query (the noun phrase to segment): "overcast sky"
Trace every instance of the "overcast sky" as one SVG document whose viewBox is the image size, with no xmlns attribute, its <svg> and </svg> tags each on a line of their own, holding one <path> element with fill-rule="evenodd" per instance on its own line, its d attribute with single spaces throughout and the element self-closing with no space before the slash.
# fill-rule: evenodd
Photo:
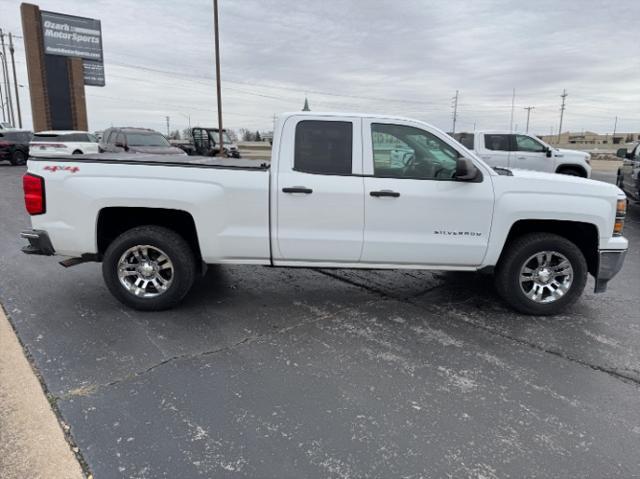
<svg viewBox="0 0 640 479">
<path fill-rule="evenodd" d="M 557 132 L 562 89 L 567 88 L 568 96 L 563 130 L 613 132 L 615 115 L 619 116 L 617 131 L 640 131 L 640 0 L 601 1 L 585 0 L 364 1 L 331 0 L 313 1 L 219 0 L 220 7 L 224 124 L 232 128 L 271 129 L 274 113 L 301 109 L 306 93 L 312 110 L 374 112 L 401 115 L 424 120 L 446 130 L 451 130 L 452 96 L 460 90 L 458 132 L 481 128 L 509 128 L 512 92 L 516 88 L 514 127 L 524 130 L 526 118 L 525 106 L 536 106 L 531 115 L 531 131 L 542 135 Z M 85 87 L 91 131 L 114 125 L 146 126 L 166 132 L 165 116 L 170 116 L 171 128 L 185 128 L 190 114 L 192 124 L 216 125 L 212 1 L 119 0 L 49 0 L 39 3 L 40 9 L 101 19 L 107 87 Z M 22 35 L 18 0 L 0 0 L 0 28 Z M 16 56 L 26 127 L 31 126 L 24 47 L 19 38 Z"/>
</svg>

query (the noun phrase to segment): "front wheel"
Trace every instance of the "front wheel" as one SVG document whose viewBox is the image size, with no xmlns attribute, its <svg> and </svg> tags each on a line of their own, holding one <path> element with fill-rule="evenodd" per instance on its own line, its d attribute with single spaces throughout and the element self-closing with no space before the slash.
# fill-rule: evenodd
<svg viewBox="0 0 640 479">
<path fill-rule="evenodd" d="M 194 281 L 196 273 L 196 262 L 193 251 L 183 237 L 172 230 L 154 225 L 133 228 L 121 234 L 108 247 L 104 255 L 102 268 L 104 281 L 112 294 L 124 304 L 135 309 L 154 311 L 168 309 L 179 303 L 189 291 Z"/>
<path fill-rule="evenodd" d="M 586 261 L 581 251 L 574 243 L 559 235 L 548 233 L 534 233 L 517 238 L 508 245 L 496 270 L 496 288 L 501 297 L 513 308 L 522 313 L 534 315 L 551 315 L 558 314 L 577 301 L 584 289 L 588 272 Z"/>
</svg>

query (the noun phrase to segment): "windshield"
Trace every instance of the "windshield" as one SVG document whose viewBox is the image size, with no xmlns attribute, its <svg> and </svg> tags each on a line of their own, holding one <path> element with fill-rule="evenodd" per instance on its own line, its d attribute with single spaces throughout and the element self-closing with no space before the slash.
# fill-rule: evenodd
<svg viewBox="0 0 640 479">
<path fill-rule="evenodd" d="M 151 146 L 166 147 L 171 146 L 164 136 L 156 133 L 128 133 L 127 136 L 127 146 Z"/>
</svg>

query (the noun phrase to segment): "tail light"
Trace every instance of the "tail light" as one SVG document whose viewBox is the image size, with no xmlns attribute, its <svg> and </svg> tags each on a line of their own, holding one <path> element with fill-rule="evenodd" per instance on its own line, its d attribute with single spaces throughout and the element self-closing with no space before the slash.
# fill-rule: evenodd
<svg viewBox="0 0 640 479">
<path fill-rule="evenodd" d="M 44 178 L 30 173 L 28 173 L 23 176 L 23 185 L 25 204 L 27 212 L 31 215 L 37 215 L 44 214 L 46 210 L 45 191 Z"/>
</svg>

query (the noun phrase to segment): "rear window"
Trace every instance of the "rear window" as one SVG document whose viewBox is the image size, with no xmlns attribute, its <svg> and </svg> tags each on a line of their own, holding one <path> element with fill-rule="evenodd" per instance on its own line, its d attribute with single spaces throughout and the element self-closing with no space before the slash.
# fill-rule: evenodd
<svg viewBox="0 0 640 479">
<path fill-rule="evenodd" d="M 352 173 L 352 147 L 353 127 L 351 122 L 305 120 L 299 122 L 296 127 L 295 140 L 295 150 L 294 169 L 298 171 L 318 174 L 335 175 L 348 175 Z"/>
<path fill-rule="evenodd" d="M 473 150 L 474 148 L 474 134 L 472 133 L 455 133 L 453 136 L 456 140 L 468 149 Z"/>
<path fill-rule="evenodd" d="M 14 142 L 19 143 L 24 143 L 26 144 L 30 142 L 31 138 L 31 133 L 27 132 L 7 132 L 0 135 L 0 137 L 3 136 L 5 140 Z"/>
<path fill-rule="evenodd" d="M 510 143 L 509 139 L 510 135 L 506 134 L 485 134 L 485 148 L 489 150 L 498 151 L 510 151 Z"/>
<path fill-rule="evenodd" d="M 126 133 L 126 141 L 128 146 L 170 146 L 169 142 L 167 141 L 165 137 L 158 133 Z"/>
<path fill-rule="evenodd" d="M 86 133 L 53 134 L 47 134 L 39 133 L 35 134 L 33 139 L 36 141 L 54 140 L 60 142 L 95 142 L 95 138 L 93 139 L 90 137 L 93 136 Z"/>
</svg>

